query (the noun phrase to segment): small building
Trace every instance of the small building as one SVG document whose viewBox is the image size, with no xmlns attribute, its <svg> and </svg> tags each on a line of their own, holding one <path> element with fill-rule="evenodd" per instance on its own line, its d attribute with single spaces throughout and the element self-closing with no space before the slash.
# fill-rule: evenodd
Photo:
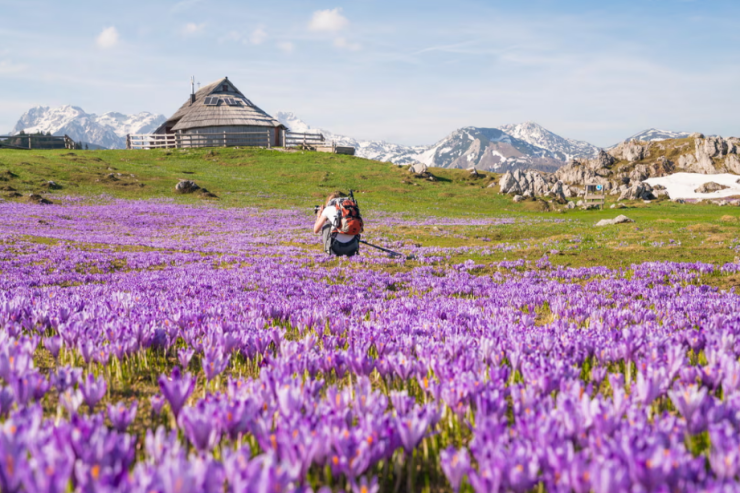
<svg viewBox="0 0 740 493">
<path fill-rule="evenodd" d="M 180 147 L 202 147 L 250 145 L 277 146 L 284 146 L 286 127 L 253 103 L 226 77 L 207 85 L 192 94 L 179 110 L 155 131 L 154 135 L 166 136 L 165 141 L 176 139 Z"/>
</svg>

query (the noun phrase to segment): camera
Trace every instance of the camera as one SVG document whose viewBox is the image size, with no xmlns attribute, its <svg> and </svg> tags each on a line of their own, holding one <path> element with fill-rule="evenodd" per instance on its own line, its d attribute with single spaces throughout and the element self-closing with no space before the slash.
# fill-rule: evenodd
<svg viewBox="0 0 740 493">
<path fill-rule="evenodd" d="M 319 211 L 321 206 L 319 205 L 315 205 L 314 208 L 314 214 L 317 214 Z"/>
</svg>

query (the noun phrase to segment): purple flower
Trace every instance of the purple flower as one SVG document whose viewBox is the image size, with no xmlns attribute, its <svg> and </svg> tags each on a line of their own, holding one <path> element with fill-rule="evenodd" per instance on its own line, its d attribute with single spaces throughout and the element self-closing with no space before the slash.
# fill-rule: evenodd
<svg viewBox="0 0 740 493">
<path fill-rule="evenodd" d="M 194 390 L 196 381 L 189 373 L 181 374 L 179 367 L 175 367 L 172 372 L 170 379 L 161 374 L 158 381 L 162 395 L 166 398 L 176 419 L 179 415 L 180 411 Z"/>
<path fill-rule="evenodd" d="M 351 487 L 352 493 L 378 493 L 380 488 L 379 486 L 377 477 L 373 477 L 369 483 L 367 478 L 363 476 L 360 480 L 358 485 L 355 481 L 351 482 Z"/>
<path fill-rule="evenodd" d="M 691 432 L 694 432 L 695 426 L 691 426 L 695 423 L 695 416 L 699 416 L 697 412 L 703 405 L 707 396 L 707 388 L 694 385 L 690 385 L 687 387 L 674 391 L 668 391 L 669 396 L 674 405 L 685 419 L 689 427 Z"/>
<path fill-rule="evenodd" d="M 155 394 L 150 397 L 150 403 L 152 412 L 157 415 L 161 414 L 161 411 L 166 401 L 164 397 L 160 394 Z"/>
<path fill-rule="evenodd" d="M 48 337 L 44 339 L 44 345 L 46 349 L 50 352 L 55 360 L 58 359 L 59 354 L 61 350 L 63 343 L 63 339 L 59 336 L 51 336 L 53 337 Z"/>
<path fill-rule="evenodd" d="M 470 470 L 470 461 L 467 449 L 464 448 L 458 451 L 451 446 L 446 449 L 441 451 L 440 456 L 440 464 L 454 492 L 459 491 L 463 478 Z"/>
<path fill-rule="evenodd" d="M 76 413 L 79 407 L 83 402 L 84 398 L 80 390 L 69 388 L 62 393 L 61 393 L 59 397 L 59 401 L 64 408 L 71 414 Z"/>
<path fill-rule="evenodd" d="M 229 355 L 224 356 L 224 354 L 218 349 L 213 348 L 205 353 L 202 360 L 202 366 L 207 380 L 210 381 L 224 371 L 228 365 L 230 357 Z"/>
<path fill-rule="evenodd" d="M 103 377 L 95 378 L 93 374 L 89 373 L 86 379 L 83 380 L 80 386 L 80 390 L 89 409 L 91 413 L 95 406 L 104 396 L 107 389 L 107 383 Z"/>
<path fill-rule="evenodd" d="M 117 404 L 108 404 L 108 416 L 114 428 L 120 433 L 124 433 L 133 420 L 135 419 L 137 411 L 138 404 L 135 400 L 131 407 L 127 408 L 124 404 L 120 402 Z"/>
<path fill-rule="evenodd" d="M 82 369 L 68 366 L 58 367 L 51 379 L 53 384 L 57 389 L 60 394 L 66 391 L 66 390 L 75 386 L 79 380 L 82 374 Z"/>
<path fill-rule="evenodd" d="M 183 348 L 178 351 L 178 359 L 179 363 L 182 368 L 187 369 L 190 362 L 195 352 L 194 348 L 189 347 L 187 348 Z"/>
<path fill-rule="evenodd" d="M 195 407 L 187 407 L 183 408 L 178 421 L 188 439 L 199 452 L 207 452 L 212 450 L 215 446 L 220 437 L 220 431 L 219 422 L 214 407 L 202 399 Z"/>
</svg>

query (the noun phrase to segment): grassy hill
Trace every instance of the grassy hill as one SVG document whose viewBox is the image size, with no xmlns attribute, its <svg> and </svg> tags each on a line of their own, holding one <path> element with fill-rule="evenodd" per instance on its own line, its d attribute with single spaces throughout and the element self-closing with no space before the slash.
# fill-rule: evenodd
<svg viewBox="0 0 740 493">
<path fill-rule="evenodd" d="M 487 260 L 518 258 L 537 259 L 552 249 L 564 251 L 552 262 L 567 265 L 626 265 L 647 260 L 730 262 L 740 253 L 740 210 L 716 205 L 678 204 L 665 200 L 646 204 L 638 201 L 622 211 L 609 209 L 613 196 L 604 211 L 562 210 L 562 205 L 555 208 L 542 201 L 515 203 L 507 196 L 498 194 L 497 175 L 488 172 L 474 178 L 465 170 L 432 169 L 435 181 L 415 177 L 404 167 L 354 157 L 311 152 L 287 152 L 259 149 L 217 149 L 130 151 L 24 151 L 0 150 L 0 197 L 13 201 L 26 201 L 30 192 L 39 192 L 56 203 L 70 196 L 97 197 L 101 195 L 126 199 L 168 198 L 183 203 L 208 203 L 221 207 L 306 208 L 307 224 L 311 222 L 309 208 L 320 203 L 330 191 L 355 189 L 363 211 L 401 213 L 407 217 L 424 216 L 479 218 L 508 216 L 520 218 L 511 224 L 482 226 L 451 226 L 440 229 L 433 226 L 385 226 L 380 220 L 372 223 L 370 239 L 380 237 L 388 241 L 427 246 L 455 247 L 460 246 L 487 247 L 501 243 L 524 241 L 537 242 L 490 255 Z M 173 190 L 179 179 L 191 179 L 217 196 L 211 199 L 198 194 L 178 195 Z M 593 228 L 596 221 L 622 213 L 627 215 L 637 223 L 605 228 Z M 476 254 L 461 253 L 450 260 L 477 259 Z M 571 252 L 572 240 L 581 242 L 578 250 Z"/>
</svg>

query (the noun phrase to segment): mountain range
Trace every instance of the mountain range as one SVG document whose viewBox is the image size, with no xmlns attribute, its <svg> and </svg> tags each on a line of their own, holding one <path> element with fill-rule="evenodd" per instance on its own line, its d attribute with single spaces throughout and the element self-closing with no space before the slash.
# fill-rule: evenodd
<svg viewBox="0 0 740 493">
<path fill-rule="evenodd" d="M 66 105 L 53 108 L 41 106 L 36 106 L 23 114 L 11 132 L 13 135 L 23 131 L 27 133 L 49 132 L 55 135 L 67 135 L 77 142 L 82 142 L 106 148 L 125 148 L 126 142 L 126 135 L 132 133 L 151 133 L 167 119 L 162 115 L 158 115 L 146 112 L 130 115 L 113 112 L 106 113 L 102 115 L 89 114 L 79 107 Z"/>
<path fill-rule="evenodd" d="M 555 171 L 573 158 L 588 159 L 597 156 L 599 148 L 586 142 L 561 137 L 533 122 L 508 125 L 493 128 L 465 127 L 456 130 L 434 144 L 425 146 L 407 146 L 374 140 L 360 140 L 311 126 L 292 113 L 282 111 L 275 114 L 276 118 L 294 132 L 322 133 L 328 141 L 334 141 L 338 145 L 355 147 L 357 156 L 373 160 L 403 164 L 420 162 L 432 167 L 457 168 L 465 169 L 473 167 L 483 171 L 503 172 L 518 169 L 536 169 L 544 171 Z M 144 112 L 132 115 L 111 112 L 101 115 L 89 114 L 78 107 L 66 105 L 54 108 L 39 106 L 32 108 L 22 116 L 11 133 L 49 132 L 55 135 L 67 135 L 75 140 L 107 148 L 124 148 L 126 135 L 130 133 L 151 133 L 166 120 L 165 116 Z M 624 140 L 647 141 L 686 137 L 687 133 L 649 129 Z"/>
</svg>

